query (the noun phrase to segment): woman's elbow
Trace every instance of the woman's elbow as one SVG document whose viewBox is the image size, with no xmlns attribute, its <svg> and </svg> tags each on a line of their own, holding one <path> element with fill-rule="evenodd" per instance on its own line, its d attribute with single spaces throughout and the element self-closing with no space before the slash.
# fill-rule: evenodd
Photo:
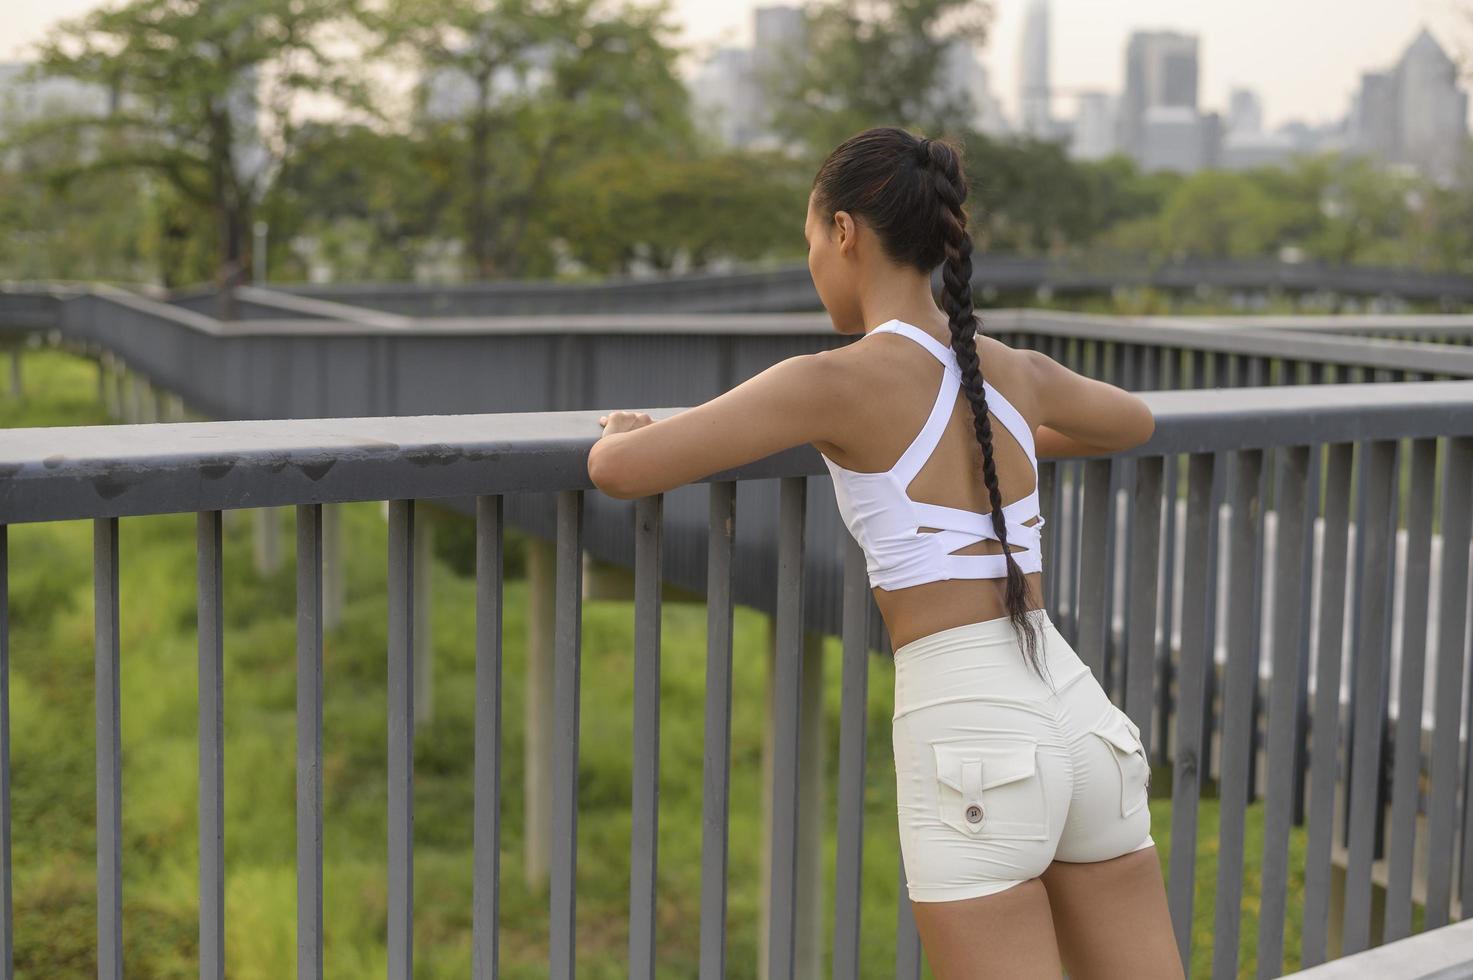
<svg viewBox="0 0 1473 980">
<path fill-rule="evenodd" d="M 1150 441 L 1154 433 L 1155 427 L 1154 415 L 1144 400 L 1139 400 L 1140 408 L 1140 420 L 1137 427 L 1138 438 L 1135 445 L 1142 445 Z"/>
<path fill-rule="evenodd" d="M 618 499 L 626 499 L 621 491 L 616 462 L 607 451 L 607 444 L 599 441 L 590 451 L 587 462 L 587 469 L 589 477 L 594 486 L 606 495 Z"/>
</svg>

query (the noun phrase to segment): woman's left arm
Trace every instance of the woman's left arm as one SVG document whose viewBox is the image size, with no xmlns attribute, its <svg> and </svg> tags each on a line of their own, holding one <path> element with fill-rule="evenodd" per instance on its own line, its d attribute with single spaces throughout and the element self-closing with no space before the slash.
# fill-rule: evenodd
<svg viewBox="0 0 1473 980">
<path fill-rule="evenodd" d="M 601 420 L 610 422 L 589 453 L 587 465 L 591 480 L 603 493 L 618 499 L 633 499 L 670 490 L 709 475 L 752 462 L 796 445 L 817 441 L 832 441 L 844 403 L 835 359 L 826 351 L 787 358 L 717 397 L 665 419 L 650 422 L 644 413 L 616 413 Z"/>
</svg>

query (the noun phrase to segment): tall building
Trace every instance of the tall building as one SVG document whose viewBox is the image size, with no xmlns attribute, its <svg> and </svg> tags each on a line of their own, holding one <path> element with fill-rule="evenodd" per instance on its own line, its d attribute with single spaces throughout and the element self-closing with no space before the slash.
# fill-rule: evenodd
<svg viewBox="0 0 1473 980">
<path fill-rule="evenodd" d="M 722 47 L 713 52 L 696 74 L 690 85 L 691 96 L 698 122 L 706 127 L 712 137 L 729 146 L 745 146 L 758 136 L 758 94 L 753 83 L 750 48 Z"/>
<path fill-rule="evenodd" d="M 1020 63 L 1020 127 L 1025 134 L 1041 138 L 1052 138 L 1056 132 L 1051 109 L 1050 44 L 1050 9 L 1048 0 L 1029 0 L 1021 44 Z"/>
<path fill-rule="evenodd" d="M 1402 162 L 1414 165 L 1433 178 L 1451 178 L 1468 137 L 1468 94 L 1458 87 L 1459 67 L 1425 28 L 1407 50 L 1396 69 L 1398 80 L 1398 117 L 1401 123 L 1399 154 Z"/>
<path fill-rule="evenodd" d="M 1117 126 L 1118 142 L 1121 149 L 1144 164 L 1148 156 L 1178 158 L 1176 150 L 1156 148 L 1148 153 L 1146 142 L 1153 132 L 1148 125 L 1148 117 L 1154 109 L 1187 110 L 1183 112 L 1156 113 L 1155 138 L 1175 146 L 1183 140 L 1180 131 L 1189 116 L 1195 119 L 1198 114 L 1199 70 L 1199 42 L 1197 36 L 1169 31 L 1132 33 L 1127 46 L 1124 85 Z"/>
<path fill-rule="evenodd" d="M 1106 92 L 1086 92 L 1079 95 L 1077 114 L 1074 124 L 1070 152 L 1075 159 L 1094 160 L 1105 158 L 1117 152 L 1116 127 L 1117 100 Z"/>
<path fill-rule="evenodd" d="M 714 137 L 733 147 L 777 147 L 780 142 L 772 130 L 770 104 L 773 85 L 780 84 L 786 66 L 804 57 L 807 44 L 807 23 L 803 7 L 777 4 L 757 7 L 753 14 L 753 44 L 752 48 L 724 47 L 716 49 L 695 72 L 688 85 L 698 120 Z"/>
<path fill-rule="evenodd" d="M 1365 73 L 1353 102 L 1348 125 L 1352 147 L 1389 163 L 1408 164 L 1435 180 L 1450 180 L 1464 151 L 1468 133 L 1468 94 L 1458 85 L 1458 66 L 1425 28 L 1410 44 L 1396 65 L 1385 71 Z"/>
<path fill-rule="evenodd" d="M 991 90 L 990 73 L 978 57 L 971 43 L 964 39 L 957 38 L 950 41 L 943 50 L 937 86 L 942 99 L 956 100 L 964 96 L 972 108 L 971 127 L 989 135 L 1000 135 L 1009 131 L 1009 125 L 999 101 Z"/>
<path fill-rule="evenodd" d="M 1227 130 L 1232 134 L 1257 135 L 1263 131 L 1263 108 L 1262 101 L 1257 92 L 1246 88 L 1235 88 L 1230 95 Z"/>
</svg>

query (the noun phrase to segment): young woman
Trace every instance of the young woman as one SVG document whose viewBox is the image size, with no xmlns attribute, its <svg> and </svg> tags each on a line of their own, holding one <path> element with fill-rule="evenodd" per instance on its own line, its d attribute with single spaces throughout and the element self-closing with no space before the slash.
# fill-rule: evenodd
<svg viewBox="0 0 1473 980">
<path fill-rule="evenodd" d="M 1083 377 L 1036 351 L 1016 350 L 981 334 L 973 307 L 965 179 L 956 147 L 885 126 L 850 137 L 830 154 L 815 176 L 805 226 L 810 274 L 837 333 L 861 337 L 842 348 L 786 359 L 709 402 L 656 422 L 643 412 L 611 412 L 588 458 L 590 478 L 603 491 L 622 500 L 657 493 L 806 442 L 819 449 L 831 472 L 841 515 L 866 554 L 869 582 L 895 649 L 894 745 L 900 841 L 913 908 L 928 962 L 939 979 L 1058 977 L 1065 968 L 1072 979 L 1182 977 L 1146 803 L 1149 770 L 1136 727 L 1112 702 L 1043 609 L 1037 457 L 1101 456 L 1148 440 L 1155 423 L 1143 400 L 1115 386 Z M 933 300 L 929 274 L 944 262 L 944 313 Z"/>
</svg>

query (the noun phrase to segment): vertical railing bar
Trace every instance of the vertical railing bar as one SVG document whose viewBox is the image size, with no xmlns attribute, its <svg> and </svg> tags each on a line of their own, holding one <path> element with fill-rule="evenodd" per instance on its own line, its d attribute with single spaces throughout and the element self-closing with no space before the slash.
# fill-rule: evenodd
<svg viewBox="0 0 1473 980">
<path fill-rule="evenodd" d="M 1154 730 L 1151 722 L 1153 686 L 1155 681 L 1156 623 L 1163 472 L 1164 459 L 1158 455 L 1136 459 L 1133 499 L 1134 523 L 1129 572 L 1130 580 L 1127 632 L 1125 710 L 1139 729 L 1146 754 L 1151 755 Z"/>
<path fill-rule="evenodd" d="M 414 499 L 389 500 L 388 530 L 387 701 L 387 874 L 388 878 L 387 941 L 387 974 L 393 980 L 411 980 L 412 970 L 413 685 L 413 593 Z"/>
<path fill-rule="evenodd" d="M 1163 473 L 1163 511 L 1164 531 L 1162 535 L 1159 576 L 1162 639 L 1157 655 L 1156 671 L 1158 676 L 1156 692 L 1156 757 L 1158 765 L 1169 765 L 1170 733 L 1174 709 L 1173 695 L 1179 663 L 1173 652 L 1172 639 L 1175 623 L 1174 599 L 1176 576 L 1177 502 L 1179 483 L 1180 456 L 1173 455 L 1165 458 Z"/>
<path fill-rule="evenodd" d="M 6 980 L 12 980 L 14 969 L 13 861 L 11 840 L 12 812 L 10 785 L 11 766 L 9 652 L 8 525 L 0 523 L 0 967 Z"/>
<path fill-rule="evenodd" d="M 1312 712 L 1309 691 L 1309 682 L 1311 670 L 1312 608 L 1320 565 L 1315 558 L 1315 544 L 1318 520 L 1322 509 L 1321 485 L 1324 454 L 1320 446 L 1312 446 L 1309 453 L 1306 481 L 1307 499 L 1302 544 L 1305 570 L 1299 592 L 1299 602 L 1303 610 L 1298 641 L 1300 652 L 1298 656 L 1299 673 L 1296 679 L 1296 733 L 1294 739 L 1294 805 L 1293 820 L 1296 827 L 1306 825 L 1308 801 L 1310 732 Z"/>
<path fill-rule="evenodd" d="M 1397 722 L 1395 726 L 1391 816 L 1384 930 L 1385 943 L 1411 935 L 1415 829 L 1418 821 L 1422 760 L 1422 724 L 1430 586 L 1431 539 L 1435 488 L 1436 438 L 1412 439 L 1410 501 L 1407 523 L 1407 544 L 1403 585 L 1402 636 Z M 1393 518 L 1391 533 L 1394 546 L 1397 524 Z"/>
<path fill-rule="evenodd" d="M 1050 530 L 1049 525 L 1058 519 L 1057 499 L 1060 495 L 1058 466 L 1056 462 L 1040 460 L 1038 470 L 1038 483 L 1037 490 L 1042 506 L 1047 506 L 1045 531 Z M 1053 531 L 1042 542 L 1045 563 L 1052 575 L 1055 568 L 1058 534 L 1058 527 L 1054 524 Z M 1058 596 L 1051 577 L 1045 590 L 1044 607 L 1050 611 L 1051 619 L 1058 620 Z"/>
<path fill-rule="evenodd" d="M 1211 607 L 1216 594 L 1209 590 L 1208 568 L 1216 564 L 1220 481 L 1214 479 L 1215 456 L 1210 453 L 1193 453 L 1189 458 L 1187 519 L 1184 531 L 1186 549 L 1201 559 L 1185 562 L 1182 634 L 1177 715 L 1177 746 L 1174 772 L 1168 896 L 1181 961 L 1190 964 L 1195 881 L 1199 799 L 1206 766 L 1200 754 L 1207 672 L 1212 669 Z"/>
<path fill-rule="evenodd" d="M 836 846 L 835 911 L 833 970 L 834 980 L 857 980 L 860 974 L 860 948 L 866 724 L 869 617 L 873 600 L 868 586 L 865 553 L 851 535 L 843 535 L 842 667 L 839 754 L 839 773 Z"/>
<path fill-rule="evenodd" d="M 658 855 L 661 629 L 663 494 L 640 497 L 635 504 L 635 643 L 632 771 L 629 977 L 655 977 L 655 913 Z"/>
<path fill-rule="evenodd" d="M 1127 487 L 1132 478 L 1134 460 L 1128 457 L 1115 457 L 1110 460 L 1110 475 L 1106 509 L 1105 540 L 1103 551 L 1103 642 L 1101 650 L 1102 664 L 1099 680 L 1110 699 L 1118 705 L 1123 702 L 1123 691 L 1119 689 L 1123 682 L 1124 662 L 1115 633 L 1115 598 L 1117 590 L 1117 578 L 1125 578 L 1124 586 L 1128 586 L 1128 564 L 1125 575 L 1117 577 L 1117 562 L 1124 560 L 1128 563 L 1128 553 L 1131 498 L 1127 495 L 1125 501 L 1125 531 L 1123 537 L 1119 527 L 1118 512 L 1121 502 L 1121 491 Z"/>
<path fill-rule="evenodd" d="M 1304 532 L 1310 519 L 1308 482 L 1310 449 L 1307 445 L 1282 448 L 1276 469 L 1275 510 L 1276 514 L 1275 577 L 1271 681 L 1269 685 L 1266 752 L 1269 761 L 1293 758 L 1299 707 L 1297 682 L 1301 649 L 1300 636 L 1303 626 L 1302 587 L 1310 572 Z M 1287 913 L 1289 839 L 1294 807 L 1294 767 L 1280 763 L 1267 766 L 1257 964 L 1257 976 L 1266 980 L 1283 973 L 1284 929 Z"/>
<path fill-rule="evenodd" d="M 583 489 L 556 492 L 557 523 L 555 548 L 554 707 L 553 811 L 549 876 L 550 888 L 550 977 L 554 980 L 574 980 L 576 959 L 576 873 L 581 636 Z"/>
<path fill-rule="evenodd" d="M 793 980 L 795 974 L 796 930 L 798 797 L 798 749 L 803 665 L 802 568 L 806 489 L 806 476 L 781 477 L 774 662 L 772 679 L 773 741 L 769 921 L 768 980 Z"/>
<path fill-rule="evenodd" d="M 1258 645 L 1253 626 L 1253 594 L 1260 582 L 1255 566 L 1262 505 L 1260 492 L 1263 449 L 1246 449 L 1233 451 L 1229 495 L 1231 509 L 1227 609 L 1228 647 L 1222 698 L 1219 861 L 1214 922 L 1213 974 L 1224 977 L 1237 975 L 1244 851 L 1245 814 L 1250 794 L 1248 756 L 1251 751 L 1252 689 L 1257 682 Z"/>
<path fill-rule="evenodd" d="M 1109 527 L 1114 522 L 1114 503 L 1111 458 L 1099 458 L 1084 461 L 1084 498 L 1080 524 L 1081 558 L 1077 610 L 1079 625 L 1077 647 L 1080 657 L 1091 669 L 1101 684 L 1105 684 L 1105 651 L 1111 606 L 1108 593 L 1107 546 Z"/>
<path fill-rule="evenodd" d="M 1431 787 L 1427 818 L 1428 854 L 1452 855 L 1457 834 L 1457 816 L 1461 705 L 1464 682 L 1464 668 L 1461 650 L 1468 612 L 1466 605 L 1470 529 L 1473 519 L 1473 438 L 1448 438 L 1445 445 L 1440 529 L 1442 540 L 1438 601 L 1439 619 L 1436 663 L 1435 728 L 1431 756 Z M 1452 871 L 1451 860 L 1429 860 L 1424 927 L 1430 929 L 1448 924 Z M 1466 844 L 1461 853 L 1468 855 Z"/>
<path fill-rule="evenodd" d="M 198 721 L 199 783 L 198 816 L 199 858 L 199 953 L 201 980 L 207 977 L 224 980 L 223 755 L 223 696 L 222 523 L 220 510 L 196 512 L 197 561 Z"/>
<path fill-rule="evenodd" d="M 1083 556 L 1085 501 L 1085 477 L 1088 466 L 1086 460 L 1070 460 L 1071 478 L 1071 509 L 1068 545 L 1070 553 L 1068 568 L 1069 618 L 1069 638 L 1072 645 L 1078 647 L 1080 643 L 1080 597 L 1083 578 Z"/>
<path fill-rule="evenodd" d="M 322 525 L 321 504 L 299 504 L 296 509 L 297 642 L 296 747 L 297 977 L 318 980 L 323 976 L 323 812 L 322 755 L 323 638 Z"/>
<path fill-rule="evenodd" d="M 1206 569 L 1207 581 L 1207 595 L 1211 597 L 1206 606 L 1208 648 L 1203 699 L 1204 711 L 1200 752 L 1200 761 L 1203 778 L 1209 781 L 1220 780 L 1220 761 L 1214 752 L 1214 744 L 1218 739 L 1220 724 L 1218 701 L 1220 682 L 1217 654 L 1219 581 L 1228 546 L 1226 540 L 1221 540 L 1221 516 L 1226 503 L 1230 460 L 1229 454 L 1225 451 L 1216 458 L 1212 476 L 1217 484 L 1212 491 L 1218 507 L 1212 517 L 1216 545 L 1214 562 Z"/>
<path fill-rule="evenodd" d="M 476 980 L 492 980 L 499 972 L 499 860 L 501 831 L 500 816 L 502 665 L 502 641 L 504 610 L 504 499 L 501 493 L 476 497 L 476 647 L 474 745 L 473 857 L 473 975 Z"/>
<path fill-rule="evenodd" d="M 901 855 L 899 862 L 899 892 L 897 914 L 896 960 L 894 974 L 896 980 L 919 980 L 921 973 L 922 950 L 918 930 L 909 896 L 904 861 Z"/>
<path fill-rule="evenodd" d="M 1254 640 L 1254 681 L 1251 687 L 1251 704 L 1249 728 L 1250 748 L 1248 757 L 1247 803 L 1251 805 L 1259 802 L 1259 757 L 1263 747 L 1264 714 L 1263 691 L 1259 678 L 1262 667 L 1264 587 L 1267 581 L 1266 566 L 1266 516 L 1268 503 L 1274 496 L 1273 483 L 1277 462 L 1273 453 L 1267 452 L 1262 455 L 1259 484 L 1258 532 L 1255 539 L 1254 569 L 1257 576 L 1252 594 L 1251 613 L 1252 633 Z"/>
<path fill-rule="evenodd" d="M 1114 661 L 1112 665 L 1119 693 L 1117 701 L 1123 708 L 1127 701 L 1131 662 L 1129 642 L 1132 624 L 1130 620 L 1135 579 L 1133 572 L 1138 519 L 1136 503 L 1137 475 L 1137 458 L 1125 457 L 1119 461 L 1118 480 L 1124 503 L 1124 516 L 1123 529 L 1118 531 L 1114 547 L 1121 552 L 1112 562 L 1112 574 L 1117 565 L 1124 570 L 1119 572 L 1123 626 L 1118 642 L 1114 648 Z M 1150 545 L 1159 550 L 1159 526 L 1151 530 Z M 1110 636 L 1114 639 L 1113 616 L 1112 612 Z M 1156 483 L 1159 509 L 1160 479 Z M 1149 719 L 1149 706 L 1143 712 Z M 1154 608 L 1149 618 L 1154 622 Z M 1149 574 L 1154 577 L 1154 566 Z"/>
<path fill-rule="evenodd" d="M 118 521 L 116 517 L 94 518 L 94 554 L 96 797 L 96 821 L 98 977 L 122 979 L 121 856 L 121 753 L 120 746 Z"/>
<path fill-rule="evenodd" d="M 1324 962 L 1327 957 L 1336 787 L 1340 770 L 1340 702 L 1349 518 L 1349 494 L 1354 446 L 1350 442 L 1327 445 L 1326 486 L 1320 567 L 1318 642 L 1316 654 L 1316 684 L 1310 740 L 1308 827 L 1305 858 L 1301 962 L 1305 968 Z"/>
<path fill-rule="evenodd" d="M 1374 857 L 1381 761 L 1383 682 L 1388 651 L 1384 642 L 1388 635 L 1395 526 L 1397 440 L 1375 440 L 1366 445 L 1359 479 L 1362 492 L 1357 533 L 1365 542 L 1356 576 L 1364 582 L 1356 620 L 1359 654 L 1354 661 L 1354 728 L 1351 747 L 1348 819 L 1349 831 L 1342 956 L 1361 951 L 1369 947 L 1372 888 L 1371 871 Z"/>
<path fill-rule="evenodd" d="M 729 833 L 729 805 L 733 616 L 733 556 L 736 484 L 728 480 L 710 483 L 707 579 L 707 648 L 703 766 L 700 930 L 700 980 L 722 980 L 725 976 L 725 951 Z"/>
</svg>

